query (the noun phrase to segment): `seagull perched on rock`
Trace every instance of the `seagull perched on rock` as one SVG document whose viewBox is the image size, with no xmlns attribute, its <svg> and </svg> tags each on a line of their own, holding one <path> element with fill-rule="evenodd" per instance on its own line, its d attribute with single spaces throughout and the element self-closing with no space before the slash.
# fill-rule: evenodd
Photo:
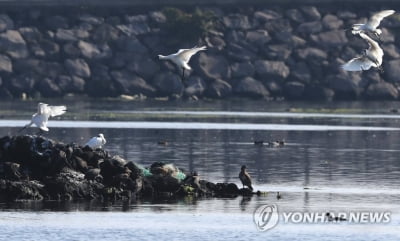
<svg viewBox="0 0 400 241">
<path fill-rule="evenodd" d="M 370 32 L 374 34 L 375 34 L 375 36 L 379 38 L 382 32 L 382 30 L 377 28 L 378 27 L 383 19 L 384 18 L 389 16 L 395 13 L 395 11 L 393 10 L 383 10 L 371 16 L 371 18 L 364 24 L 353 24 L 352 29 L 352 34 L 356 35 L 362 32 Z"/>
<path fill-rule="evenodd" d="M 362 38 L 368 42 L 369 48 L 364 50 L 363 53 L 362 57 L 357 57 L 352 59 L 342 66 L 343 69 L 347 71 L 361 71 L 370 69 L 371 67 L 375 67 L 380 69 L 381 71 L 382 59 L 384 54 L 382 49 L 377 42 L 372 39 L 367 35 L 363 32 L 360 32 L 359 34 L 361 38 Z"/>
<path fill-rule="evenodd" d="M 241 172 L 239 174 L 239 178 L 241 181 L 244 189 L 244 186 L 250 187 L 248 188 L 252 191 L 253 190 L 251 178 L 249 174 L 247 173 L 246 168 L 247 168 L 244 164 L 241 168 Z"/>
<path fill-rule="evenodd" d="M 32 117 L 31 121 L 21 129 L 18 131 L 21 131 L 34 124 L 40 129 L 40 132 L 44 131 L 47 132 L 49 131 L 47 125 L 49 117 L 52 117 L 61 115 L 65 113 L 66 111 L 66 106 L 49 106 L 48 104 L 42 103 L 38 103 L 38 108 L 37 113 L 33 114 Z"/>
<path fill-rule="evenodd" d="M 88 146 L 93 149 L 101 148 L 102 146 L 106 144 L 106 139 L 105 139 L 103 134 L 101 133 L 96 136 L 91 138 L 85 145 L 86 146 Z"/>
<path fill-rule="evenodd" d="M 189 63 L 191 57 L 198 52 L 204 50 L 206 50 L 206 46 L 201 46 L 203 47 L 194 47 L 190 49 L 181 49 L 176 53 L 167 56 L 159 55 L 158 54 L 159 59 L 164 60 L 170 60 L 178 66 L 178 68 L 182 68 L 182 80 L 184 80 L 184 75 L 185 69 L 187 70 L 191 70 L 191 68 L 188 64 L 188 61 Z"/>
</svg>

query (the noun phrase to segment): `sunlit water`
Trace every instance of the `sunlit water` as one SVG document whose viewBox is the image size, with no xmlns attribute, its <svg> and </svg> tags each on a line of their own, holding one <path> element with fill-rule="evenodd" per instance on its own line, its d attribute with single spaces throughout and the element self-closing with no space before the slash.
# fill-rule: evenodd
<svg viewBox="0 0 400 241">
<path fill-rule="evenodd" d="M 241 165 L 246 164 L 257 189 L 268 193 L 259 197 L 222 199 L 144 200 L 136 202 L 107 205 L 99 203 L 34 203 L 0 204 L 0 239 L 17 240 L 149 240 L 160 239 L 175 240 L 236 239 L 319 240 L 399 240 L 400 208 L 400 135 L 399 114 L 390 112 L 398 103 L 345 103 L 321 105 L 302 103 L 232 102 L 205 102 L 183 103 L 178 102 L 58 101 L 67 104 L 69 111 L 62 119 L 50 121 L 48 137 L 68 143 L 73 142 L 84 144 L 90 137 L 102 132 L 107 140 L 106 149 L 110 152 L 146 166 L 156 161 L 171 162 L 187 170 L 195 170 L 205 179 L 215 182 L 233 182 L 239 185 L 238 174 Z M 280 212 L 382 212 L 391 211 L 391 222 L 386 224 L 323 223 L 311 224 L 285 223 L 281 217 L 278 226 L 266 232 L 258 231 L 253 221 L 253 211 L 262 204 L 276 204 Z M 13 134 L 26 123 L 35 109 L 35 102 L 13 102 L 3 104 L 0 120 L 0 135 Z M 283 148 L 253 145 L 255 140 L 283 140 L 287 143 Z M 277 190 L 282 194 L 282 199 L 276 200 Z M 36 133 L 33 127 L 27 133 Z M 159 141 L 166 142 L 166 145 L 158 145 Z"/>
</svg>

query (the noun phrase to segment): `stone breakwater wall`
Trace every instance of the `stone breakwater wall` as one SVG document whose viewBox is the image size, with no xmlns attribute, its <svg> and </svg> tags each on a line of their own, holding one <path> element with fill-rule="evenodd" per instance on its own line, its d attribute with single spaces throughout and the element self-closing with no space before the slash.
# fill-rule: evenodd
<svg viewBox="0 0 400 241">
<path fill-rule="evenodd" d="M 395 15 L 383 20 L 380 44 L 384 50 L 383 73 L 375 69 L 362 72 L 351 73 L 341 70 L 340 65 L 360 54 L 367 46 L 365 41 L 345 30 L 354 23 L 365 22 L 375 9 L 334 5 L 312 6 L 308 5 L 280 6 L 275 4 L 266 6 L 186 7 L 181 9 L 151 8 L 120 8 L 92 7 L 38 8 L 12 9 L 0 11 L 0 98 L 20 98 L 23 94 L 33 98 L 48 97 L 60 97 L 70 94 L 98 97 L 115 97 L 124 95 L 153 98 L 159 97 L 178 98 L 228 98 L 237 97 L 269 99 L 316 100 L 351 100 L 360 99 L 399 100 L 400 66 L 399 36 L 400 18 Z M 158 60 L 157 55 L 174 53 L 180 48 L 188 48 L 197 45 L 206 45 L 209 49 L 193 57 L 190 63 L 192 67 L 183 83 L 180 78 L 181 72 L 172 63 Z"/>
</svg>

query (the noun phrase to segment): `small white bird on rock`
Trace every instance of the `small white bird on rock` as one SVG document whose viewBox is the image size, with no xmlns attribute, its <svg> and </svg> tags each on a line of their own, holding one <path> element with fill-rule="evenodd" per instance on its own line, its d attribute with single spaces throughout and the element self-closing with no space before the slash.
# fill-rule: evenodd
<svg viewBox="0 0 400 241">
<path fill-rule="evenodd" d="M 395 11 L 393 10 L 383 10 L 371 16 L 371 18 L 364 24 L 353 24 L 352 29 L 352 34 L 356 35 L 362 32 L 370 32 L 374 34 L 375 36 L 379 38 L 382 32 L 382 30 L 377 28 L 378 27 L 383 19 L 384 18 L 389 16 L 395 13 Z"/>
<path fill-rule="evenodd" d="M 106 139 L 105 139 L 103 134 L 101 133 L 96 136 L 91 138 L 85 145 L 86 146 L 88 146 L 94 150 L 98 148 L 102 148 L 102 146 L 106 144 Z"/>
<path fill-rule="evenodd" d="M 194 55 L 198 52 L 204 50 L 206 50 L 206 46 L 201 46 L 203 47 L 194 47 L 190 49 L 181 49 L 176 53 L 169 55 L 165 56 L 161 55 L 158 55 L 159 59 L 164 60 L 170 60 L 178 66 L 178 68 L 182 68 L 182 82 L 184 79 L 184 75 L 185 69 L 187 70 L 191 70 L 191 68 L 188 64 L 188 63 L 193 55 Z"/>
<path fill-rule="evenodd" d="M 370 69 L 371 67 L 375 67 L 381 70 L 382 70 L 382 66 L 381 68 L 383 56 L 384 54 L 382 49 L 377 42 L 373 40 L 367 35 L 363 32 L 359 34 L 361 38 L 362 38 L 368 42 L 369 48 L 364 50 L 362 56 L 360 57 L 354 58 L 347 62 L 346 64 L 342 65 L 342 68 L 347 71 L 361 71 Z"/>
<path fill-rule="evenodd" d="M 47 126 L 48 121 L 49 117 L 52 117 L 61 115 L 65 113 L 66 111 L 66 106 L 49 106 L 48 104 L 42 103 L 38 103 L 38 108 L 37 113 L 33 114 L 32 117 L 31 121 L 21 129 L 18 131 L 21 131 L 34 124 L 40 129 L 40 132 L 44 131 L 48 132 L 49 130 Z"/>
</svg>

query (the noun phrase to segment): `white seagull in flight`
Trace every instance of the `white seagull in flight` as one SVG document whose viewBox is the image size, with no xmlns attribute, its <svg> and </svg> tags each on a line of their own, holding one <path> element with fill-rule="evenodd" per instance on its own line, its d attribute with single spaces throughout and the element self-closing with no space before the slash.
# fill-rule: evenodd
<svg viewBox="0 0 400 241">
<path fill-rule="evenodd" d="M 164 60 L 170 60 L 178 66 L 178 68 L 182 68 L 182 80 L 184 80 L 184 75 L 185 69 L 187 70 L 191 70 L 191 68 L 188 64 L 188 63 L 193 55 L 200 51 L 205 50 L 206 50 L 206 46 L 201 46 L 203 47 L 194 47 L 190 49 L 181 49 L 176 53 L 169 55 L 165 56 L 161 55 L 158 55 L 159 59 Z"/>
<path fill-rule="evenodd" d="M 352 34 L 358 34 L 361 32 L 371 32 L 376 35 L 375 36 L 379 38 L 382 32 L 382 30 L 377 28 L 378 27 L 383 19 L 384 18 L 389 16 L 395 13 L 395 11 L 393 10 L 385 10 L 374 14 L 371 17 L 365 24 L 353 24 L 352 29 Z"/>
<path fill-rule="evenodd" d="M 101 133 L 97 135 L 99 136 L 92 137 L 85 145 L 86 146 L 88 146 L 94 150 L 101 147 L 106 144 L 106 139 L 105 139 L 103 134 Z"/>
<path fill-rule="evenodd" d="M 369 43 L 369 48 L 364 50 L 362 56 L 360 57 L 354 58 L 347 62 L 346 64 L 342 65 L 342 68 L 347 71 L 358 71 L 367 70 L 373 67 L 379 68 L 381 70 L 382 59 L 384 54 L 382 49 L 378 44 L 376 41 L 372 40 L 369 36 L 362 32 L 358 35 Z"/>
<path fill-rule="evenodd" d="M 66 106 L 49 106 L 48 104 L 42 103 L 38 103 L 38 108 L 37 113 L 33 114 L 32 117 L 31 121 L 21 129 L 19 130 L 21 131 L 34 124 L 40 129 L 40 132 L 44 131 L 47 132 L 49 131 L 47 125 L 49 117 L 52 117 L 61 115 L 65 113 L 66 111 Z"/>
</svg>

